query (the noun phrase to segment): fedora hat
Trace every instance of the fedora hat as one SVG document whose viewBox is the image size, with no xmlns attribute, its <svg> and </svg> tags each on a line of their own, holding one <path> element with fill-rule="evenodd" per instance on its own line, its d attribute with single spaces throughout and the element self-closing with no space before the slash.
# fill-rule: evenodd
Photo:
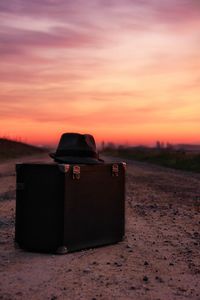
<svg viewBox="0 0 200 300">
<path fill-rule="evenodd" d="M 51 158 L 53 158 L 55 162 L 64 163 L 69 163 L 74 164 L 78 163 L 83 164 L 96 164 L 103 163 L 104 161 L 100 159 L 96 148 L 96 144 L 93 136 L 89 134 L 69 133 L 64 133 L 61 137 L 56 151 L 55 153 L 51 153 L 49 154 Z"/>
</svg>

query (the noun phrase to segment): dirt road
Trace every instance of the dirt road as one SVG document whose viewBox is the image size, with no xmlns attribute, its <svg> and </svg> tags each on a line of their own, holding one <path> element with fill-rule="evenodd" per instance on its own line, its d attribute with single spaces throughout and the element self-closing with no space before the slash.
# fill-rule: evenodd
<svg viewBox="0 0 200 300">
<path fill-rule="evenodd" d="M 142 299 L 200 299 L 200 175 L 168 169 L 137 162 L 129 163 L 127 169 L 126 225 L 126 239 L 121 243 L 96 249 L 78 252 L 61 256 L 26 252 L 14 248 L 13 242 L 14 232 L 15 197 L 15 185 L 14 160 L 8 163 L 0 164 L 0 299 L 44 299 L 105 300 L 114 299 L 119 300 Z M 30 158 L 26 160 L 34 160 Z"/>
</svg>

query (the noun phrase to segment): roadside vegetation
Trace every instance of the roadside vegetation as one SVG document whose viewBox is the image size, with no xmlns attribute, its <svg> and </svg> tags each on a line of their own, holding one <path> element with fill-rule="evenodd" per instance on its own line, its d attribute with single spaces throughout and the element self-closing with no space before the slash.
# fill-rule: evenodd
<svg viewBox="0 0 200 300">
<path fill-rule="evenodd" d="M 183 170 L 196 172 L 200 172 L 200 151 L 189 151 L 182 149 L 173 149 L 173 147 L 160 148 L 158 147 L 152 148 L 146 147 L 140 146 L 142 147 L 127 147 L 121 146 L 117 147 L 113 145 L 108 145 L 103 148 L 101 152 L 102 154 L 112 156 L 120 157 L 125 159 L 129 159 L 146 162 L 155 164 L 171 168 Z"/>
<path fill-rule="evenodd" d="M 0 161 L 8 160 L 9 159 L 16 158 L 21 156 L 25 156 L 37 154 L 46 152 L 47 151 L 46 149 L 30 145 L 23 142 L 11 140 L 6 138 L 0 138 Z"/>
</svg>

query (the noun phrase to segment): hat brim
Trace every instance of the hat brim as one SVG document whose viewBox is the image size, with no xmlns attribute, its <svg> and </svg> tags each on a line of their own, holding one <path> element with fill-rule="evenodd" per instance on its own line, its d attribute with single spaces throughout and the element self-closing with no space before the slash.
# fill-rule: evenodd
<svg viewBox="0 0 200 300">
<path fill-rule="evenodd" d="M 61 163 L 78 164 L 100 164 L 104 163 L 104 161 L 100 159 L 93 158 L 87 157 L 78 157 L 64 156 L 60 157 L 55 155 L 54 153 L 50 153 L 49 156 L 55 160 L 55 162 Z"/>
</svg>

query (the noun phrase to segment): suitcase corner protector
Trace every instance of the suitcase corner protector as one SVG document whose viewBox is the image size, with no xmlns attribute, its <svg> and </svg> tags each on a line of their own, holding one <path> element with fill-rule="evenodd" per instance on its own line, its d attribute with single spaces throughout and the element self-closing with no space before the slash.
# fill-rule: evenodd
<svg viewBox="0 0 200 300">
<path fill-rule="evenodd" d="M 16 241 L 14 241 L 14 248 L 16 249 L 20 249 L 20 246 L 18 242 Z"/>
<path fill-rule="evenodd" d="M 61 246 L 57 248 L 56 251 L 57 254 L 64 254 L 68 253 L 68 248 L 65 246 Z"/>
</svg>

